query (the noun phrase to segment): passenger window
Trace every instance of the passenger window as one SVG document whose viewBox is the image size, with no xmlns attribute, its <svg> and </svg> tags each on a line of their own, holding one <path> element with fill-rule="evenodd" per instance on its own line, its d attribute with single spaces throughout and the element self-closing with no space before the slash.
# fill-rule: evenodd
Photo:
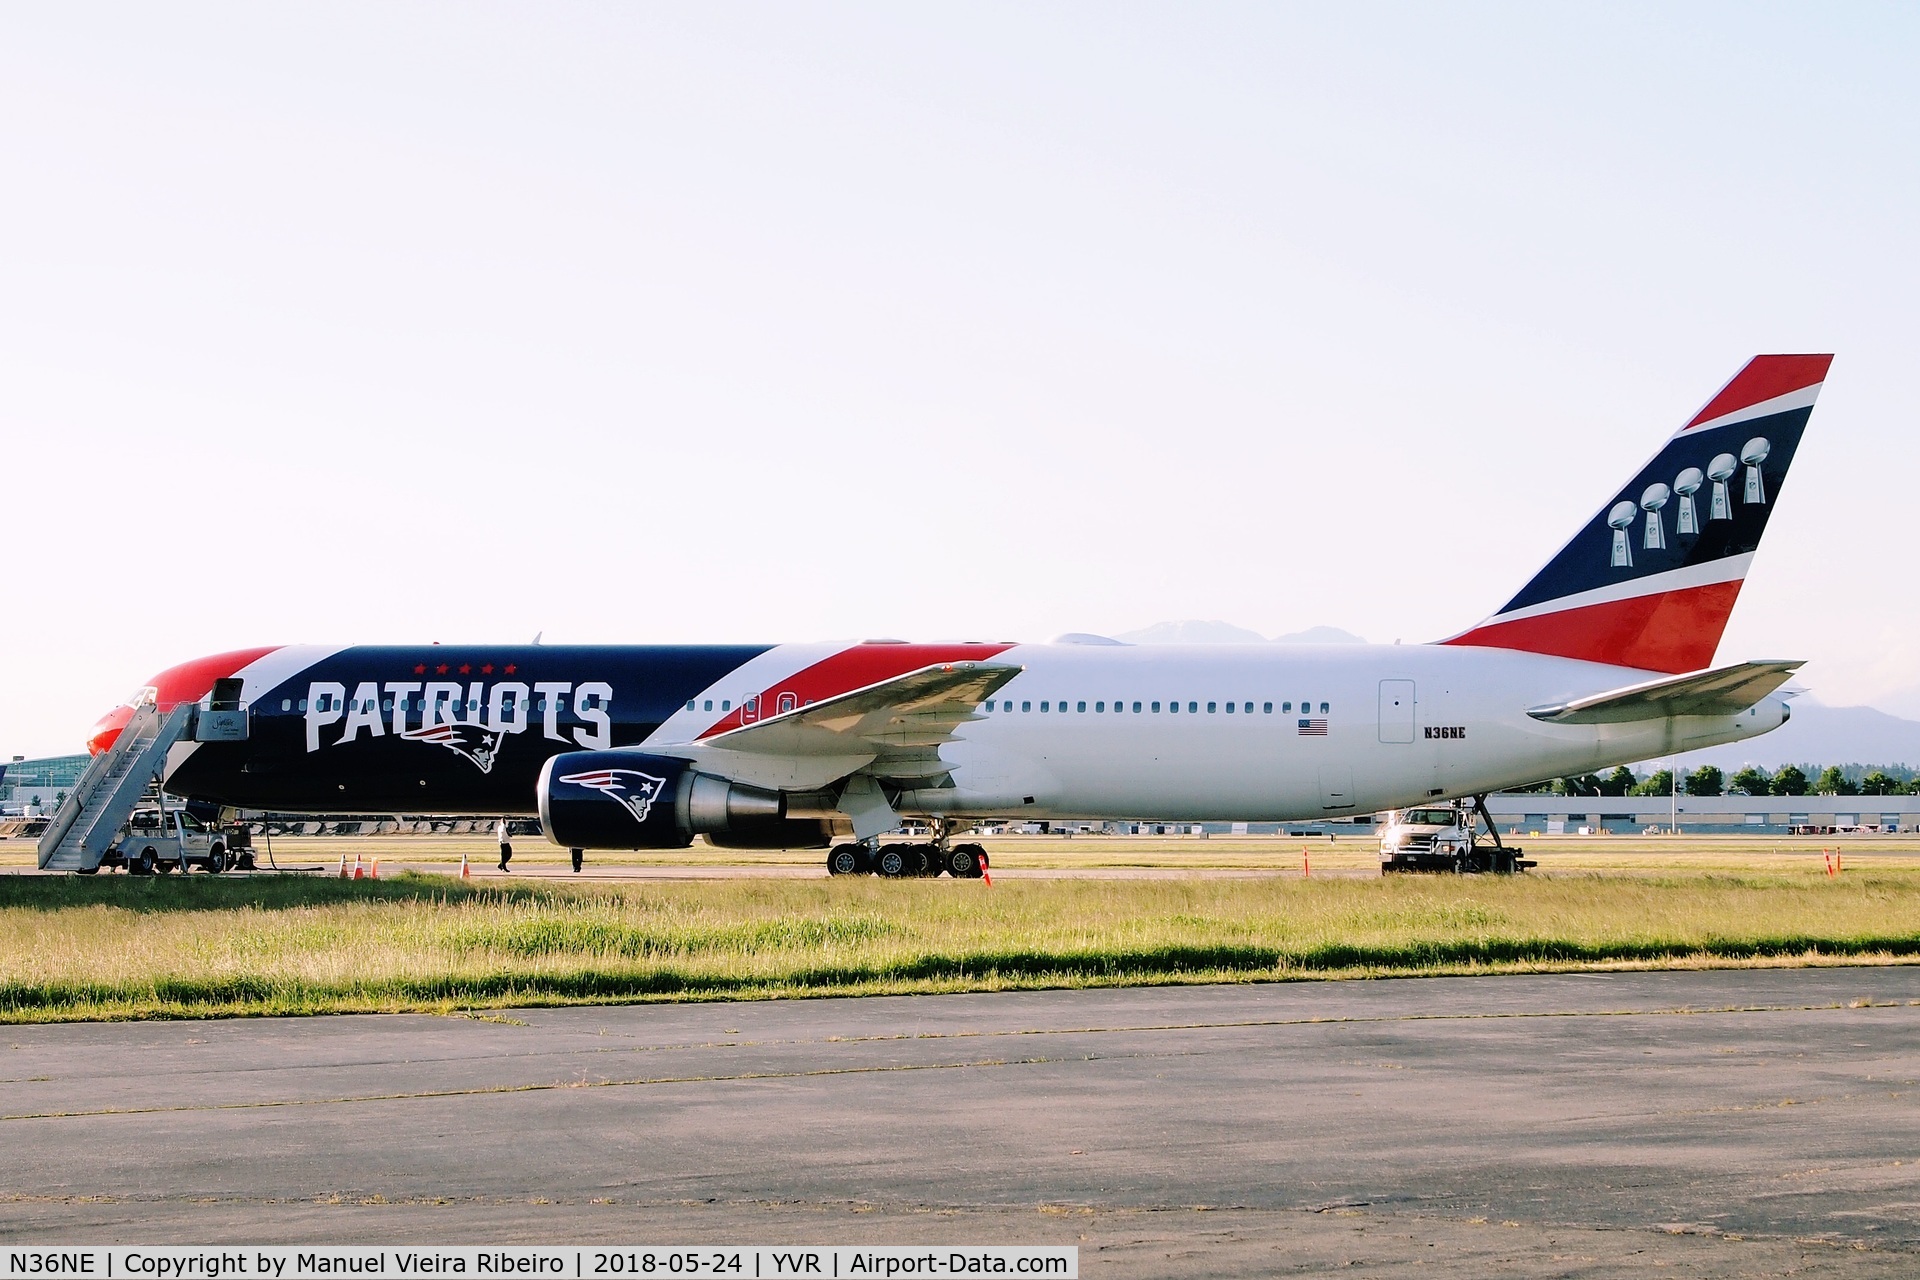
<svg viewBox="0 0 1920 1280">
<path fill-rule="evenodd" d="M 1141 712 L 1142 705 L 1138 700 L 1132 703 L 1132 709 L 1133 713 L 1137 714 Z M 1155 708 L 1157 711 L 1157 703 Z"/>
<path fill-rule="evenodd" d="M 1216 713 L 1216 703 L 1209 701 L 1207 705 L 1207 711 L 1210 715 Z"/>
<path fill-rule="evenodd" d="M 1329 712 L 1329 704 L 1326 702 L 1321 702 L 1319 709 L 1322 714 L 1325 714 Z"/>
<path fill-rule="evenodd" d="M 1190 701 L 1187 705 L 1187 710 L 1189 714 L 1197 713 L 1198 709 L 1198 703 L 1194 701 Z"/>
<path fill-rule="evenodd" d="M 1263 703 L 1263 714 L 1271 714 L 1273 710 L 1273 703 L 1270 701 Z"/>
<path fill-rule="evenodd" d="M 1236 709 L 1236 704 L 1232 702 L 1228 702 L 1225 709 L 1228 714 L 1234 714 Z"/>
<path fill-rule="evenodd" d="M 1169 702 L 1169 713 L 1171 714 L 1178 713 L 1180 709 L 1180 704 L 1177 702 Z"/>
<path fill-rule="evenodd" d="M 713 702 L 710 698 L 704 701 L 704 711 L 713 711 Z"/>
<path fill-rule="evenodd" d="M 291 699 L 283 699 L 281 705 L 283 713 L 291 710 Z"/>
<path fill-rule="evenodd" d="M 1076 705 L 1076 710 L 1081 713 L 1086 712 L 1086 705 L 1085 701 L 1079 701 Z"/>
<path fill-rule="evenodd" d="M 298 711 L 305 713 L 308 709 L 308 699 L 300 699 L 298 702 Z"/>
<path fill-rule="evenodd" d="M 1244 714 L 1252 714 L 1253 710 L 1253 705 L 1250 701 L 1244 704 Z"/>
<path fill-rule="evenodd" d="M 1105 712 L 1106 706 L 1105 701 L 1097 701 L 1095 705 L 1096 714 Z"/>
<path fill-rule="evenodd" d="M 796 710 L 798 704 L 797 695 L 793 693 L 781 693 L 777 701 L 777 712 L 783 714 Z"/>
<path fill-rule="evenodd" d="M 691 711 L 697 711 L 696 700 L 689 700 L 686 706 L 686 710 Z"/>
<path fill-rule="evenodd" d="M 721 709 L 723 712 L 731 709 L 730 701 L 724 699 L 721 704 Z"/>
<path fill-rule="evenodd" d="M 1032 705 L 1030 701 L 1023 701 L 1021 705 L 1021 710 L 1024 712 L 1030 712 Z"/>
<path fill-rule="evenodd" d="M 1283 713 L 1289 713 L 1292 711 L 1293 705 L 1290 700 L 1282 704 L 1282 709 Z"/>
<path fill-rule="evenodd" d="M 1043 700 L 1040 705 L 1040 710 L 1044 713 L 1050 711 L 1050 702 L 1046 700 Z"/>
<path fill-rule="evenodd" d="M 390 698 L 382 703 L 382 710 L 386 712 L 391 712 L 393 709 L 393 701 Z"/>
</svg>

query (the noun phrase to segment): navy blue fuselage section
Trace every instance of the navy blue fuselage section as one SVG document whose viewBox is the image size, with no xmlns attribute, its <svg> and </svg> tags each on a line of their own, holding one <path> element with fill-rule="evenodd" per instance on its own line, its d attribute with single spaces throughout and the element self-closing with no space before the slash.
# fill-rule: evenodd
<svg viewBox="0 0 1920 1280">
<path fill-rule="evenodd" d="M 545 760 L 560 753 L 638 745 L 672 715 L 772 646 L 440 646 L 353 646 L 315 663 L 251 702 L 248 741 L 200 744 L 167 779 L 171 794 L 249 809 L 292 812 L 530 814 L 536 812 L 536 782 Z"/>
<path fill-rule="evenodd" d="M 1496 615 L 1684 567 L 1700 565 L 1756 550 L 1812 412 L 1810 407 L 1678 435 Z"/>
</svg>

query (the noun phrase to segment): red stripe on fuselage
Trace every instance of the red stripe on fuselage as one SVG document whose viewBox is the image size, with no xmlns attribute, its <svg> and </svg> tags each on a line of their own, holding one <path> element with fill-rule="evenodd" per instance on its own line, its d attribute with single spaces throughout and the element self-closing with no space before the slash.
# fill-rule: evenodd
<svg viewBox="0 0 1920 1280">
<path fill-rule="evenodd" d="M 1737 580 L 1668 591 L 1504 622 L 1491 622 L 1440 643 L 1512 649 L 1645 670 L 1679 674 L 1709 667 L 1743 582 Z"/>
<path fill-rule="evenodd" d="M 1687 429 L 1742 409 L 1823 382 L 1833 359 L 1832 354 L 1756 356 L 1687 424 Z"/>
<path fill-rule="evenodd" d="M 1011 648 L 1011 644 L 858 644 L 778 680 L 761 691 L 757 719 L 766 720 L 779 715 L 782 695 L 792 695 L 795 709 L 860 689 L 930 666 L 945 663 L 988 661 Z M 699 735 L 701 740 L 742 726 L 745 708 L 738 707 Z"/>
<path fill-rule="evenodd" d="M 261 658 L 284 646 L 268 646 L 224 653 L 193 660 L 168 669 L 156 676 L 145 686 L 154 689 L 157 708 L 164 714 L 180 703 L 197 701 L 211 692 L 215 680 L 232 676 Z M 124 704 L 109 712 L 90 730 L 87 741 L 89 753 L 97 755 L 110 749 L 120 732 L 132 718 L 134 707 Z"/>
</svg>

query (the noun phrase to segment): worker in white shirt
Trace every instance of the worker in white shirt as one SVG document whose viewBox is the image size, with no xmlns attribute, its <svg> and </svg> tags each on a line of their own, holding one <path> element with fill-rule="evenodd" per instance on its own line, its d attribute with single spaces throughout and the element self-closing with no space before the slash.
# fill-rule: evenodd
<svg viewBox="0 0 1920 1280">
<path fill-rule="evenodd" d="M 510 842 L 510 830 L 509 823 L 505 818 L 501 818 L 496 824 L 495 833 L 499 846 L 499 860 L 498 869 L 503 872 L 509 871 L 508 864 L 512 856 L 512 850 Z"/>
</svg>

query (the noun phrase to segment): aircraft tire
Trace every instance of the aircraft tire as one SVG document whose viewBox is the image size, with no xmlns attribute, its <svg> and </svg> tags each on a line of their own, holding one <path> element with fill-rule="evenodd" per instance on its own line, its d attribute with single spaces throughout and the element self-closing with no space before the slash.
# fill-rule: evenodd
<svg viewBox="0 0 1920 1280">
<path fill-rule="evenodd" d="M 842 844 L 834 847 L 828 852 L 827 863 L 829 874 L 835 876 L 860 874 L 864 869 L 860 846 L 851 844 Z"/>
<path fill-rule="evenodd" d="M 979 878 L 981 873 L 979 856 L 980 852 L 979 846 L 969 844 L 955 845 L 948 850 L 945 862 L 945 869 L 955 878 Z"/>
<path fill-rule="evenodd" d="M 875 858 L 875 871 L 884 878 L 901 878 L 915 873 L 916 865 L 910 858 L 913 846 L 898 844 L 883 845 Z"/>
</svg>

